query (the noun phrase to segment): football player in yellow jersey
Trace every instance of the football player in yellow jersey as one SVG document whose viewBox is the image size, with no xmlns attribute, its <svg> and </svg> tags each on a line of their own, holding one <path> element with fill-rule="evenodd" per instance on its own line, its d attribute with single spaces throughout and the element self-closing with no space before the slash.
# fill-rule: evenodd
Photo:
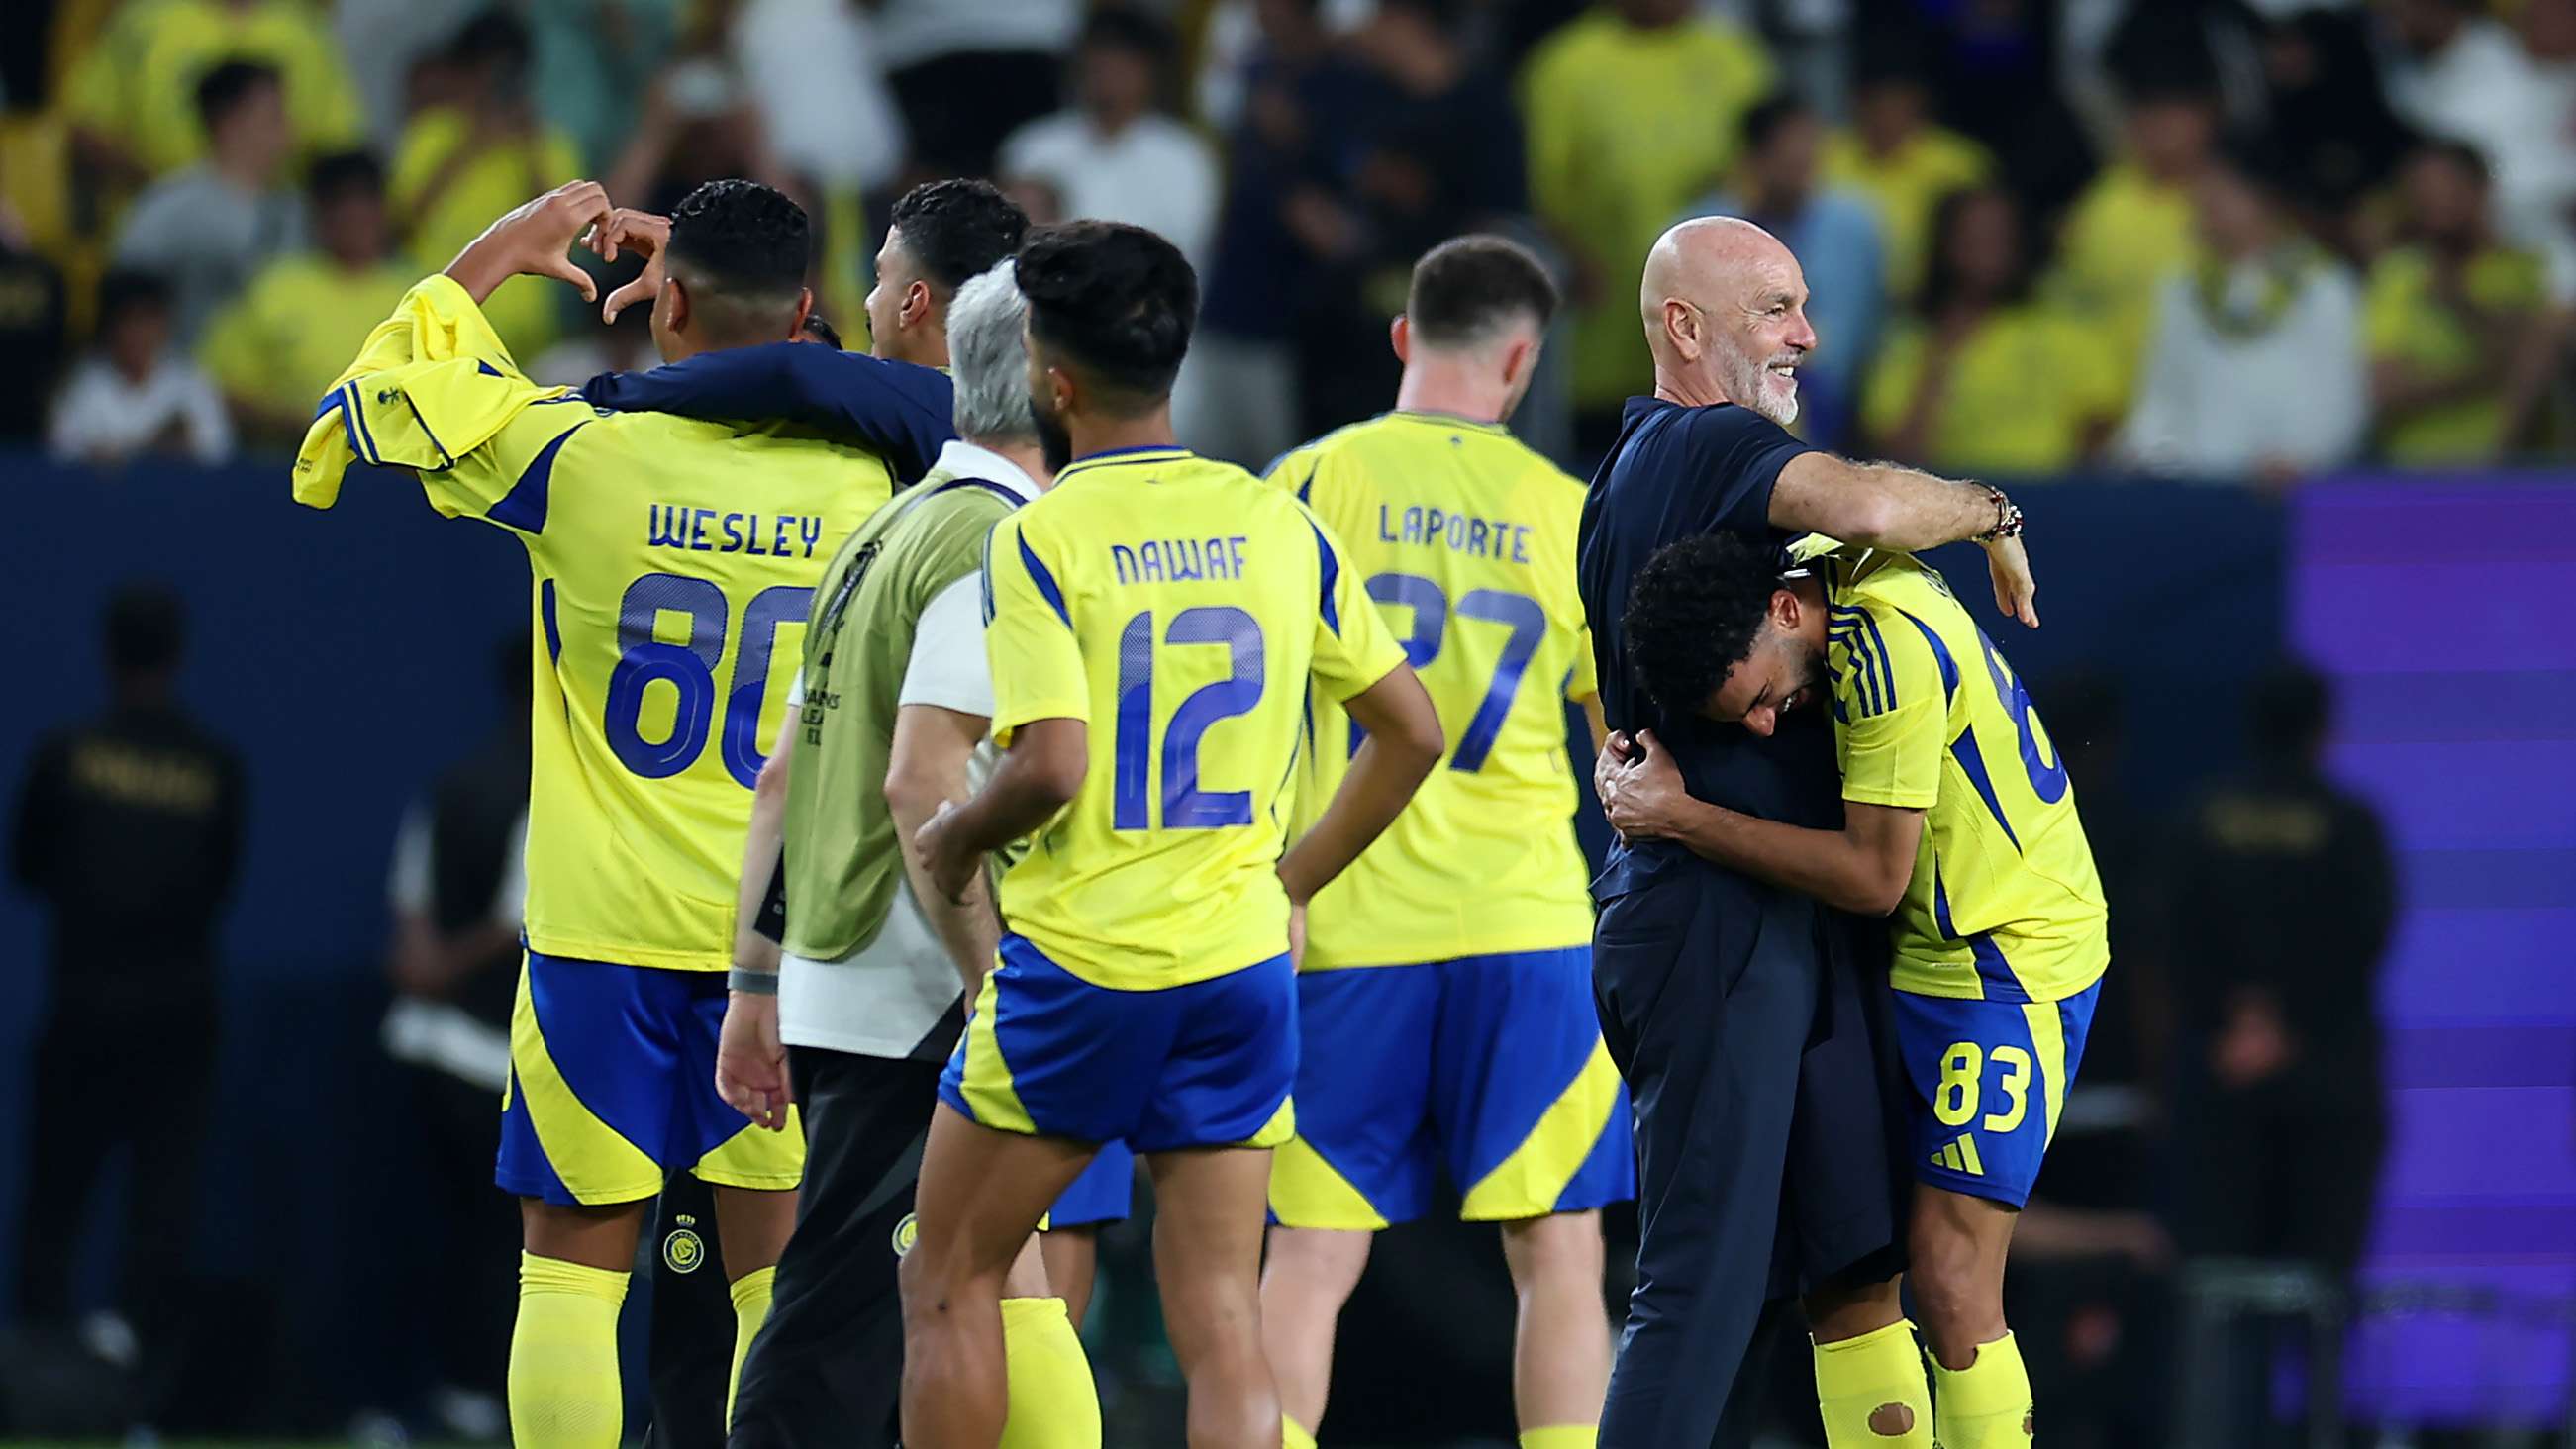
<svg viewBox="0 0 2576 1449">
<path fill-rule="evenodd" d="M 1933 1362 L 1935 1420 L 1931 1440 L 1879 1431 L 1873 1440 L 1982 1449 L 2031 1443 L 2031 1390 L 2002 1308 L 2006 1248 L 2079 1064 L 2108 958 L 2106 904 L 2067 778 L 2022 682 L 1936 573 L 1910 555 L 1814 541 L 1792 562 L 1730 536 L 1706 536 L 1667 546 L 1638 574 L 1624 619 L 1640 680 L 1659 700 L 1768 735 L 1784 710 L 1830 708 L 1843 780 L 1845 826 L 1833 832 L 1764 821 L 1692 800 L 1649 731 L 1634 762 L 1609 760 L 1595 773 L 1609 819 L 1626 834 L 1673 838 L 1704 857 L 1857 913 L 1891 916 L 1898 1044 L 1915 1093 L 1915 1204 L 1909 1233 L 1910 1279 Z"/>
<path fill-rule="evenodd" d="M 936 888 L 957 896 L 991 849 L 1031 841 L 1000 882 L 1003 940 L 942 1083 L 917 1189 L 918 1241 L 902 1265 L 907 1328 L 902 1441 L 913 1449 L 992 1449 L 1003 1426 L 1004 1378 L 999 1295 L 1007 1268 L 1044 1211 L 1107 1139 L 1125 1138 L 1157 1182 L 1156 1263 L 1170 1336 L 1189 1388 L 1188 1439 L 1198 1449 L 1280 1445 L 1281 1412 L 1261 1346 L 1258 1277 L 1271 1149 L 1290 1138 L 1297 1053 L 1293 944 L 1306 904 L 1394 819 L 1443 750 L 1437 716 L 1332 533 L 1295 497 L 1174 444 L 1168 402 L 1196 311 L 1196 278 L 1171 243 L 1135 226 L 1081 222 L 1033 233 L 1015 268 L 1028 304 L 1032 405 L 1063 467 L 1052 490 L 997 524 L 986 548 L 986 641 L 1002 761 L 974 799 L 934 817 L 915 838 Z M 1340 791 L 1292 847 L 1289 825 L 1311 681 L 1369 731 Z"/>
<path fill-rule="evenodd" d="M 523 1201 L 522 1289 L 508 1377 L 513 1441 L 540 1449 L 615 1445 L 621 1428 L 615 1326 L 646 1202 L 683 1168 L 718 1188 L 718 1233 L 737 1312 L 735 1367 L 766 1312 L 772 1268 L 792 1224 L 802 1134 L 761 1132 L 717 1095 L 713 1079 L 749 793 L 783 708 L 809 594 L 838 541 L 891 495 L 892 473 L 875 454 L 786 427 L 719 424 L 649 412 L 599 413 L 573 396 L 525 382 L 478 304 L 512 274 L 555 276 L 595 292 L 566 252 L 611 206 L 596 184 L 572 183 L 505 215 L 380 325 L 325 407 L 367 461 L 411 461 L 401 444 L 434 448 L 418 475 L 436 510 L 483 518 L 520 536 L 533 564 L 537 665 L 527 857 L 526 960 L 515 1014 L 498 1183 Z M 809 310 L 807 217 L 781 193 L 745 181 L 704 185 L 673 211 L 651 323 L 664 358 L 795 337 Z M 299 462 L 299 497 L 310 489 L 318 427 Z"/>
<path fill-rule="evenodd" d="M 1577 788 L 1567 750 L 1566 700 L 1579 700 L 1600 732 L 1593 654 L 1574 566 L 1583 485 L 1513 438 L 1503 425 L 1526 389 L 1558 297 L 1542 265 L 1525 248 L 1495 235 L 1447 241 L 1420 259 L 1392 338 L 1405 367 L 1394 410 L 1288 453 L 1268 481 L 1298 494 L 1345 544 L 1345 560 L 1398 632 L 1442 719 L 1448 754 L 1391 829 L 1312 903 L 1299 983 L 1298 1136 L 1274 1158 L 1262 1325 L 1295 1448 L 1310 1447 L 1326 1406 L 1337 1316 L 1364 1270 L 1375 1230 L 1423 1216 L 1444 1167 L 1470 1221 L 1498 1222 L 1521 1307 L 1514 1380 L 1523 1449 L 1590 1449 L 1611 1368 L 1598 1208 L 1636 1193 L 1628 1105 L 1592 1004 L 1590 871 L 1570 828 Z M 1301 811 L 1324 805 L 1362 736 L 1333 698 L 1319 690 L 1299 798 Z"/>
</svg>

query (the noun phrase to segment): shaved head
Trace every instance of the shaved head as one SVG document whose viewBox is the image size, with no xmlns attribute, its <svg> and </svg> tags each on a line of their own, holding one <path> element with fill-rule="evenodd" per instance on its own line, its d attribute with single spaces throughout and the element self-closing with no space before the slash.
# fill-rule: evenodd
<svg viewBox="0 0 2576 1449">
<path fill-rule="evenodd" d="M 1789 249 L 1763 228 L 1735 217 L 1707 217 L 1681 222 L 1663 234 L 1650 251 L 1640 289 L 1641 318 L 1656 368 L 1659 395 L 1694 404 L 1729 402 L 1748 407 L 1785 426 L 1798 414 L 1796 366 L 1818 342 L 1803 313 L 1808 294 L 1802 271 Z"/>
</svg>

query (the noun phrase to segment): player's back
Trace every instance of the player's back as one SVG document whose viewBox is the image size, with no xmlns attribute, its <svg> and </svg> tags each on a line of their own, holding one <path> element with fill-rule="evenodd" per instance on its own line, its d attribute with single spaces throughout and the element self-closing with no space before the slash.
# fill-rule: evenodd
<svg viewBox="0 0 2576 1449">
<path fill-rule="evenodd" d="M 1049 717 L 1088 720 L 1089 769 L 1079 793 L 1005 876 L 1000 895 L 1005 922 L 1066 969 L 1096 985 L 1143 990 L 1185 985 L 1280 956 L 1286 948 L 1287 901 L 1274 873 L 1287 833 L 1310 674 L 1331 681 L 1344 697 L 1375 682 L 1364 666 L 1395 663 L 1381 631 L 1363 625 L 1346 647 L 1343 615 L 1362 601 L 1336 543 L 1301 504 L 1237 468 L 1169 447 L 1102 454 L 1065 468 L 1051 491 L 998 524 L 987 547 L 988 641 L 996 688 L 995 736 L 1006 744 L 1018 726 Z"/>
<path fill-rule="evenodd" d="M 1936 571 L 1906 554 L 1847 547 L 1828 556 L 1830 659 L 1838 674 L 1837 730 L 1848 764 L 1856 722 L 1921 710 L 1919 729 L 1939 732 L 1939 798 L 1926 809 L 1924 854 L 1895 920 L 1893 985 L 1934 996 L 2041 1001 L 2070 997 L 2098 979 L 2107 961 L 2106 906 L 2067 772 L 2023 683 Z"/>
<path fill-rule="evenodd" d="M 532 949 L 547 955 L 663 967 L 721 969 L 729 962 L 735 885 L 753 786 L 793 678 L 812 589 L 840 541 L 892 494 L 892 474 L 877 456 L 791 428 L 700 421 L 653 413 L 600 413 L 571 402 L 536 406 L 502 438 L 494 463 L 518 477 L 487 516 L 519 533 L 532 556 L 538 636 L 528 854 L 527 933 Z M 570 428 L 543 415 L 578 413 Z"/>
<path fill-rule="evenodd" d="M 1592 651 L 1576 577 L 1575 554 L 1584 487 L 1497 426 L 1434 413 L 1395 411 L 1340 430 L 1283 456 L 1269 481 L 1299 494 L 1336 534 L 1436 705 L 1448 752 L 1394 825 L 1316 900 L 1309 922 L 1307 969 L 1405 963 L 1584 944 L 1593 928 L 1585 863 L 1569 823 L 1578 798 L 1567 752 L 1564 700 L 1594 694 Z M 1313 701 L 1314 747 L 1300 777 L 1300 823 L 1318 815 L 1344 777 L 1361 735 L 1336 702 L 1320 695 Z"/>
</svg>

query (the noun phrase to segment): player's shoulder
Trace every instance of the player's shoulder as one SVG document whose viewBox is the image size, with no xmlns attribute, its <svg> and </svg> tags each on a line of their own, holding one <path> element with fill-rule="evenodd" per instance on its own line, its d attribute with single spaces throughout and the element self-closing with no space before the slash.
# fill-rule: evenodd
<svg viewBox="0 0 2576 1449">
<path fill-rule="evenodd" d="M 1872 657 L 1885 660 L 1889 672 L 1939 675 L 1946 690 L 1956 686 L 1960 652 L 1972 646 L 1977 628 L 1938 572 L 1907 553 L 1848 545 L 1826 556 L 1832 575 L 1828 612 L 1829 625 L 1838 632 L 1859 637 Z"/>
</svg>

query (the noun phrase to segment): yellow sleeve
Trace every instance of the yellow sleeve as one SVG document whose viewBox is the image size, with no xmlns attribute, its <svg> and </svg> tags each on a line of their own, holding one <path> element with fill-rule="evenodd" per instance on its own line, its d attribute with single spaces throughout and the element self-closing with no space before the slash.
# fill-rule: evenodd
<svg viewBox="0 0 2576 1449">
<path fill-rule="evenodd" d="M 527 534 L 542 533 L 547 472 L 560 439 L 595 416 L 582 405 L 539 406 L 566 398 L 570 389 L 540 387 L 524 377 L 466 290 L 442 274 L 413 285 L 390 316 L 370 333 L 355 362 L 340 375 L 309 428 L 295 463 L 294 497 L 312 507 L 332 507 L 345 469 L 356 463 L 417 469 L 432 506 L 449 517 L 472 513 Z"/>
<path fill-rule="evenodd" d="M 1597 670 L 1591 633 L 1587 626 L 1578 631 L 1575 659 L 1565 694 L 1566 699 L 1577 701 L 1599 694 Z"/>
<path fill-rule="evenodd" d="M 1017 727 L 1040 719 L 1061 718 L 1090 722 L 1090 687 L 1055 564 L 1046 556 L 1057 551 L 1029 534 L 1025 514 L 1002 519 L 987 538 L 984 577 L 985 644 L 994 690 L 993 738 L 1007 748 Z"/>
<path fill-rule="evenodd" d="M 2365 350 L 2373 360 L 2405 355 L 2408 350 L 2408 336 L 2414 313 L 2415 269 L 2411 258 L 2401 254 L 2384 257 L 2373 267 L 2368 280 L 2364 309 Z"/>
<path fill-rule="evenodd" d="M 1263 480 L 1266 484 L 1292 494 L 1299 494 L 1319 472 L 1321 460 L 1311 448 L 1299 447 L 1284 453 L 1274 461 Z"/>
<path fill-rule="evenodd" d="M 1337 703 L 1364 692 L 1406 662 L 1405 652 L 1387 629 L 1382 616 L 1333 534 L 1311 510 L 1301 510 L 1314 533 L 1320 556 L 1320 598 L 1311 672 L 1314 678 Z"/>
<path fill-rule="evenodd" d="M 1929 643 L 1912 620 L 1897 611 L 1835 606 L 1829 612 L 1834 651 L 1846 660 L 1834 685 L 1836 732 L 1845 800 L 1892 807 L 1926 809 L 1936 802 L 1947 735 L 1948 690 Z"/>
</svg>

